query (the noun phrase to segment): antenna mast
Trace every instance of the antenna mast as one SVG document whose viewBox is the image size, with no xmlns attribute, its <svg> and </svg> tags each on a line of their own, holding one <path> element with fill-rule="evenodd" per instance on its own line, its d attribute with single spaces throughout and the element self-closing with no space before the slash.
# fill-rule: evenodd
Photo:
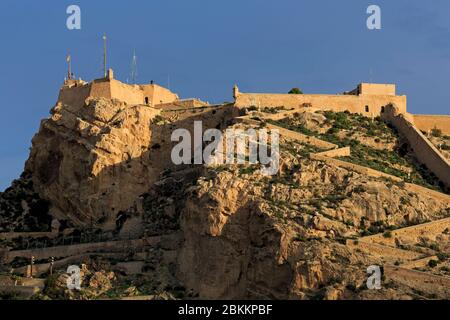
<svg viewBox="0 0 450 320">
<path fill-rule="evenodd" d="M 137 57 L 134 49 L 133 55 L 131 69 L 131 83 L 135 84 L 137 81 Z"/>
<path fill-rule="evenodd" d="M 106 79 L 107 75 L 107 45 L 106 41 L 107 39 L 106 35 L 103 35 L 104 46 L 103 61 L 104 76 Z"/>
</svg>

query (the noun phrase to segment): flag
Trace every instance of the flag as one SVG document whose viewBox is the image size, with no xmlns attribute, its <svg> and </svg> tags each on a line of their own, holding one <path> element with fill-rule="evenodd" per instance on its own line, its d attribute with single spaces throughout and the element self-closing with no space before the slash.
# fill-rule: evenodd
<svg viewBox="0 0 450 320">
<path fill-rule="evenodd" d="M 66 61 L 69 62 L 71 61 L 71 56 L 69 55 L 67 55 Z"/>
</svg>

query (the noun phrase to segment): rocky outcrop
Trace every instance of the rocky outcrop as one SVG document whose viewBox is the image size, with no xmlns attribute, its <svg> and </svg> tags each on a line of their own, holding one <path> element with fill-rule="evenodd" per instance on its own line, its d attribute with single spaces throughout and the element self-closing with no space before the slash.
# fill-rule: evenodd
<svg viewBox="0 0 450 320">
<path fill-rule="evenodd" d="M 214 171 L 200 179 L 196 187 L 191 188 L 181 218 L 181 226 L 185 239 L 178 258 L 178 276 L 188 288 L 192 288 L 203 298 L 312 299 L 356 299 L 362 294 L 359 290 L 365 290 L 366 267 L 374 263 L 383 264 L 383 255 L 370 256 L 345 245 L 345 238 L 364 233 L 367 228 L 373 232 L 382 232 L 384 227 L 405 225 L 412 222 L 419 223 L 445 215 L 445 204 L 422 195 L 409 193 L 400 185 L 377 179 L 373 179 L 313 161 L 303 160 L 285 170 L 287 175 L 269 178 L 259 175 L 257 170 L 251 174 L 241 174 L 238 168 L 221 171 Z"/>
<path fill-rule="evenodd" d="M 49 212 L 49 203 L 41 198 L 34 189 L 33 183 L 29 172 L 24 172 L 19 179 L 13 181 L 10 187 L 3 192 L 0 192 L 0 232 L 41 232 L 50 231 L 52 218 Z"/>
<path fill-rule="evenodd" d="M 310 136 L 297 140 L 290 134 L 282 134 L 280 150 L 280 169 L 275 176 L 262 176 L 259 165 L 188 165 L 175 167 L 170 160 L 172 131 L 182 127 L 193 133 L 195 120 L 201 120 L 204 128 L 228 129 L 239 111 L 229 105 L 185 110 L 160 111 L 146 106 L 131 106 L 117 100 L 89 99 L 84 106 L 56 105 L 52 110 L 52 116 L 42 122 L 39 132 L 34 138 L 30 157 L 26 164 L 26 174 L 0 196 L 2 227 L 10 225 L 19 230 L 33 231 L 43 225 L 48 229 L 53 218 L 57 218 L 63 227 L 78 233 L 84 227 L 94 226 L 119 232 L 107 232 L 108 236 L 126 239 L 128 237 L 139 238 L 139 252 L 132 252 L 128 258 L 138 259 L 139 270 L 146 275 L 144 280 L 121 293 L 131 297 L 144 292 L 154 293 L 165 290 L 183 297 L 250 299 L 341 299 L 382 298 L 384 294 L 393 299 L 414 296 L 400 282 L 373 293 L 367 293 L 365 285 L 367 265 L 397 263 L 397 248 L 391 246 L 389 261 L 386 247 L 374 253 L 357 246 L 359 236 L 374 234 L 391 237 L 394 228 L 431 221 L 448 216 L 448 203 L 431 194 L 409 188 L 399 179 L 393 180 L 361 174 L 350 166 L 344 167 L 308 155 L 324 150 L 311 143 Z M 113 293 L 122 266 L 113 274 L 107 271 L 114 268 L 108 265 L 86 274 L 84 283 L 90 289 L 80 296 L 72 296 L 59 292 L 64 286 L 64 276 L 58 276 L 55 297 L 60 294 L 73 299 L 96 298 Z M 296 125 L 329 133 L 332 115 L 312 114 Z M 443 233 L 425 242 L 427 248 L 449 249 L 436 243 L 448 243 L 448 234 Z M 151 238 L 165 236 L 156 246 L 151 244 Z M 51 249 L 46 249 L 42 259 L 54 256 Z M 8 209 L 16 225 L 6 221 Z M 405 247 L 395 237 L 392 246 Z M 91 244 L 110 251 L 108 244 Z M 322 140 L 330 148 L 337 146 Z M 266 125 L 255 121 L 252 125 Z"/>
<path fill-rule="evenodd" d="M 128 208 L 139 195 L 146 191 L 157 175 L 155 168 L 148 166 L 145 154 L 149 152 L 151 137 L 150 123 L 160 111 L 144 106 L 130 106 L 117 100 L 89 99 L 84 107 L 80 107 L 58 104 L 52 109 L 50 118 L 42 121 L 39 132 L 33 139 L 31 153 L 26 165 L 26 170 L 31 172 L 36 190 L 41 197 L 51 202 L 51 214 L 60 219 L 66 219 L 78 226 L 99 224 L 107 228 L 114 228 L 118 212 Z"/>
</svg>

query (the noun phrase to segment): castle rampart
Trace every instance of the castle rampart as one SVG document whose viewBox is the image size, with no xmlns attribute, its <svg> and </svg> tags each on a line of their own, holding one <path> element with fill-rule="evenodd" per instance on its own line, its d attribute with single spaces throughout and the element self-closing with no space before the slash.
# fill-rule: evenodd
<svg viewBox="0 0 450 320">
<path fill-rule="evenodd" d="M 399 111 L 396 107 L 391 105 L 386 107 L 384 112 L 382 118 L 389 123 L 391 123 L 408 142 L 414 153 L 417 159 L 436 175 L 439 180 L 448 188 L 450 188 L 450 164 L 427 138 L 409 121 Z"/>
<path fill-rule="evenodd" d="M 413 115 L 413 120 L 415 125 L 418 129 L 427 133 L 436 128 L 441 130 L 444 135 L 450 135 L 450 116 L 446 115 Z"/>
<path fill-rule="evenodd" d="M 368 117 L 375 117 L 381 115 L 386 105 L 391 104 L 395 104 L 402 113 L 406 113 L 406 107 L 407 101 L 406 96 L 399 96 L 395 95 L 395 85 L 371 84 L 360 84 L 357 89 L 347 93 L 339 95 L 313 94 L 276 94 L 254 93 L 242 93 L 235 89 L 236 95 L 235 102 L 237 107 L 247 107 L 254 106 L 259 108 L 272 107 L 298 108 L 305 107 L 311 107 L 338 112 L 343 111 L 347 111 L 364 115 Z"/>
<path fill-rule="evenodd" d="M 174 102 L 179 100 L 179 96 L 165 88 L 153 83 L 140 85 L 134 84 L 126 84 L 114 79 L 112 70 L 110 70 L 107 78 L 98 79 L 88 83 L 72 80 L 66 81 L 65 85 L 61 88 L 58 99 L 58 102 L 78 107 L 82 107 L 85 103 L 86 99 L 90 97 L 95 98 L 103 97 L 109 99 L 117 99 L 131 105 L 144 105 L 155 106 L 159 104 L 165 104 Z"/>
</svg>

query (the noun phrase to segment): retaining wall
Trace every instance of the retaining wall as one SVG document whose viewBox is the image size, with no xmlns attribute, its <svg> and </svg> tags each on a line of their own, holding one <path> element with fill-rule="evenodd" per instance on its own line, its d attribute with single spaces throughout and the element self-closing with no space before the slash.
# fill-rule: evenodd
<svg viewBox="0 0 450 320">
<path fill-rule="evenodd" d="M 420 288 L 420 291 L 430 294 L 440 293 L 441 297 L 450 298 L 450 278 L 441 276 L 438 276 L 422 272 L 399 267 L 389 266 L 384 266 L 384 272 L 387 279 L 391 279 L 397 282 L 399 282 L 412 288 Z"/>
<path fill-rule="evenodd" d="M 450 188 L 450 164 L 448 161 L 426 137 L 410 122 L 402 115 L 396 106 L 387 106 L 382 116 L 383 119 L 393 125 L 408 142 L 419 162 L 425 165 L 430 171 L 434 173 L 443 184 L 448 188 Z"/>
<path fill-rule="evenodd" d="M 424 254 L 419 253 L 417 252 L 399 249 L 374 243 L 363 242 L 359 240 L 347 240 L 347 245 L 351 247 L 360 249 L 362 252 L 366 252 L 370 255 L 372 255 L 381 257 L 387 261 L 393 263 L 399 260 L 413 261 L 424 258 Z"/>
<path fill-rule="evenodd" d="M 135 240 L 114 241 L 80 244 L 74 245 L 50 247 L 38 249 L 17 250 L 4 253 L 2 259 L 4 263 L 9 263 L 16 257 L 20 257 L 29 258 L 33 256 L 36 260 L 45 259 L 52 257 L 56 258 L 61 257 L 74 256 L 90 252 L 121 252 L 128 248 L 129 249 L 134 248 L 139 249 L 143 247 L 144 245 L 144 240 L 140 239 Z M 155 243 L 161 240 L 161 237 L 152 237 L 147 240 Z"/>
<path fill-rule="evenodd" d="M 406 239 L 413 241 L 422 236 L 433 238 L 437 235 L 443 233 L 443 231 L 450 227 L 450 218 L 446 218 L 438 220 L 427 223 L 425 223 L 415 226 L 411 226 L 391 231 L 392 237 L 388 238 L 385 237 L 381 234 L 374 235 L 360 238 L 359 240 L 363 242 L 383 244 L 384 245 L 395 245 L 395 238 Z"/>
<path fill-rule="evenodd" d="M 0 239 L 3 240 L 10 240 L 20 238 L 45 238 L 43 237 L 50 238 L 54 238 L 58 236 L 58 232 L 9 232 L 5 233 L 0 233 Z"/>
<path fill-rule="evenodd" d="M 330 164 L 344 168 L 366 175 L 373 177 L 380 178 L 385 178 L 399 182 L 403 179 L 366 167 L 362 166 L 332 158 L 318 154 L 311 154 L 311 159 L 323 161 Z"/>
</svg>

